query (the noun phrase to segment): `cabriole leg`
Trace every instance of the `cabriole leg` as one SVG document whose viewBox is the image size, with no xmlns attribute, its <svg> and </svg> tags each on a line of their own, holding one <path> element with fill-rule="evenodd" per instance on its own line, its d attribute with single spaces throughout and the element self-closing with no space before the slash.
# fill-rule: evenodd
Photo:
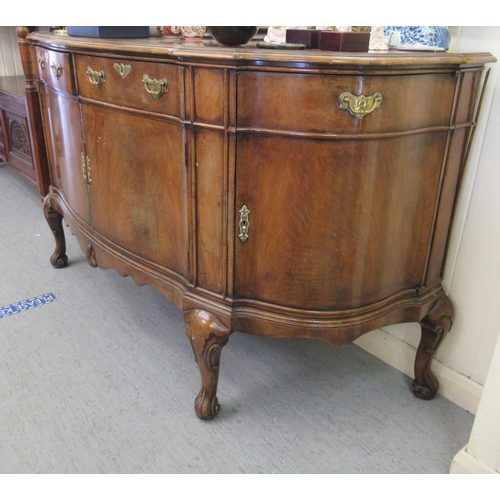
<svg viewBox="0 0 500 500">
<path fill-rule="evenodd" d="M 43 209 L 44 207 L 44 214 L 50 228 L 54 236 L 56 244 L 56 248 L 50 259 L 52 266 L 56 268 L 60 268 L 65 267 L 68 261 L 68 258 L 66 254 L 66 245 L 64 231 L 62 221 L 62 214 L 52 207 L 50 203 L 50 198 L 48 195 L 44 200 Z"/>
<path fill-rule="evenodd" d="M 435 352 L 443 337 L 451 328 L 454 312 L 453 304 L 447 296 L 443 296 L 426 316 L 420 322 L 422 334 L 415 361 L 415 378 L 412 385 L 413 392 L 418 397 L 424 399 L 432 399 L 436 394 L 440 385 L 430 369 L 430 366 Z"/>
<path fill-rule="evenodd" d="M 209 420 L 216 416 L 220 409 L 216 395 L 219 373 L 220 358 L 222 349 L 227 342 L 231 332 L 213 315 L 206 311 L 197 309 L 184 312 L 187 336 L 190 340 L 200 372 L 202 381 L 202 387 L 195 401 L 195 410 L 196 414 L 200 419 Z"/>
</svg>

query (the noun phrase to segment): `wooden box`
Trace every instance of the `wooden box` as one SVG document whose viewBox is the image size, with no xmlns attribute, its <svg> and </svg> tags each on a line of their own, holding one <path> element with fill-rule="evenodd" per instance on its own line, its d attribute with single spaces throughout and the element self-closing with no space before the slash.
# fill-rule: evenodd
<svg viewBox="0 0 500 500">
<path fill-rule="evenodd" d="M 309 29 L 286 29 L 286 42 L 291 43 L 304 44 L 307 49 L 319 49 L 320 38 L 321 30 Z"/>
<path fill-rule="evenodd" d="M 321 31 L 319 47 L 322 50 L 336 51 L 353 52 L 365 52 L 369 50 L 370 33 L 360 32 L 339 32 Z"/>
</svg>

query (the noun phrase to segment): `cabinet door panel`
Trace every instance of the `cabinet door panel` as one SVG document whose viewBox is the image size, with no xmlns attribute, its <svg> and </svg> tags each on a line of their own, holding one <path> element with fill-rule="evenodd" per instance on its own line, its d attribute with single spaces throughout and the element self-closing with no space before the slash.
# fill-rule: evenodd
<svg viewBox="0 0 500 500">
<path fill-rule="evenodd" d="M 90 214 L 87 184 L 83 174 L 81 164 L 83 149 L 81 124 L 79 104 L 75 99 L 54 91 L 48 86 L 40 84 L 40 94 L 46 139 L 46 143 L 51 173 L 52 184 L 61 190 L 70 206 L 85 222 L 90 223 Z"/>
<path fill-rule="evenodd" d="M 187 277 L 188 255 L 187 178 L 184 157 L 184 136 L 182 127 L 171 123 L 86 105 L 82 105 L 86 151 L 90 161 L 92 181 L 90 185 L 90 193 L 94 230 L 134 254 L 164 266 Z"/>
<path fill-rule="evenodd" d="M 240 134 L 237 142 L 236 221 L 240 218 L 239 210 L 243 204 L 250 210 L 247 242 L 240 241 L 236 230 L 235 296 L 304 309 L 328 310 L 353 308 L 376 302 L 400 291 L 422 285 L 431 235 L 437 191 L 447 133 L 431 133 L 381 140 L 352 140 L 332 141 L 305 139 L 293 139 Z"/>
</svg>

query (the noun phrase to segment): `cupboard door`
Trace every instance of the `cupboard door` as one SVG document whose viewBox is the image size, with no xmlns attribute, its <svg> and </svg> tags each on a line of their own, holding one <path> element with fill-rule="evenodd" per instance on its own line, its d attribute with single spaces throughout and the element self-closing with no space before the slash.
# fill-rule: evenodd
<svg viewBox="0 0 500 500">
<path fill-rule="evenodd" d="M 82 105 L 82 111 L 86 151 L 89 158 L 92 181 L 90 185 L 90 197 L 92 209 L 94 230 L 112 242 L 133 254 L 165 267 L 185 277 L 188 271 L 188 240 L 187 175 L 184 158 L 184 134 L 181 125 L 89 105 Z"/>
<path fill-rule="evenodd" d="M 291 138 L 239 133 L 237 143 L 235 262 L 235 297 L 256 300 L 300 309 L 325 310 L 349 309 L 371 304 L 404 290 L 422 286 L 430 241 L 440 173 L 446 142 L 446 131 L 381 139 L 345 140 L 318 140 L 307 138 Z M 240 210 L 244 204 L 249 211 L 247 224 L 243 219 Z M 248 239 L 242 238 L 238 221 L 248 232 Z"/>
<path fill-rule="evenodd" d="M 79 105 L 76 99 L 57 92 L 43 84 L 39 84 L 47 150 L 51 175 L 52 185 L 58 188 L 63 194 L 70 208 L 87 223 L 90 224 L 90 213 L 86 172 L 82 165 L 82 157 L 84 153 Z"/>
</svg>

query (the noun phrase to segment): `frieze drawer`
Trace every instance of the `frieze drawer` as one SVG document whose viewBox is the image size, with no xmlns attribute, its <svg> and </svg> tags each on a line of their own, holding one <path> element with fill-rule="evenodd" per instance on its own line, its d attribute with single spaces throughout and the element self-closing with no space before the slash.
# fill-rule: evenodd
<svg viewBox="0 0 500 500">
<path fill-rule="evenodd" d="M 413 75 L 378 76 L 312 75 L 295 75 L 261 72 L 240 72 L 238 79 L 238 128 L 258 128 L 282 131 L 294 131 L 329 134 L 352 133 L 379 133 L 448 125 L 450 120 L 457 77 L 450 73 Z M 251 99 L 255 95 L 259 95 L 259 99 Z"/>
<path fill-rule="evenodd" d="M 79 93 L 82 97 L 122 106 L 160 113 L 177 117 L 181 117 L 181 103 L 183 83 L 182 68 L 173 64 L 151 63 L 118 59 L 76 55 L 76 69 Z"/>
<path fill-rule="evenodd" d="M 36 61 L 34 62 L 35 74 L 39 79 L 54 88 L 68 94 L 75 95 L 75 87 L 73 77 L 71 58 L 68 53 L 54 51 L 45 49 L 38 47 L 36 50 Z"/>
</svg>

